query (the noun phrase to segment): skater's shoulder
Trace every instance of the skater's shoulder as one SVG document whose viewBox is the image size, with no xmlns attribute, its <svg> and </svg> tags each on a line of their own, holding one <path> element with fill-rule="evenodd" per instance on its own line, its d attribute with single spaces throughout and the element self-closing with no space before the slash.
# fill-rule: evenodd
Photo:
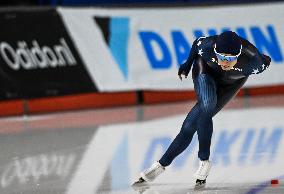
<svg viewBox="0 0 284 194">
<path fill-rule="evenodd" d="M 195 42 L 199 48 L 204 48 L 211 47 L 215 44 L 217 36 L 204 36 L 197 38 L 195 41 Z"/>
<path fill-rule="evenodd" d="M 242 48 L 242 55 L 244 55 L 251 58 L 252 57 L 253 57 L 257 54 L 258 54 L 259 51 L 258 50 L 253 44 L 246 39 L 241 37 L 240 40 L 241 40 Z"/>
<path fill-rule="evenodd" d="M 201 36 L 196 39 L 196 41 L 203 41 L 207 42 L 210 41 L 214 41 L 215 42 L 218 36 L 219 35 L 214 35 L 212 36 Z"/>
</svg>

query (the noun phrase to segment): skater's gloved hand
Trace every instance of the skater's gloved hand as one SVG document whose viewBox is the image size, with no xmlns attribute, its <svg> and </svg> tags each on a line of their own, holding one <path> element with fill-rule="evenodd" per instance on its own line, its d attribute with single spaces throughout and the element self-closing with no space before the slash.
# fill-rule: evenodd
<svg viewBox="0 0 284 194">
<path fill-rule="evenodd" d="M 262 58 L 264 62 L 265 65 L 268 66 L 269 66 L 271 62 L 271 58 L 269 56 L 262 54 Z"/>
<path fill-rule="evenodd" d="M 185 64 L 180 65 L 178 72 L 179 79 L 182 81 L 182 75 L 186 76 L 185 77 L 186 79 L 189 73 L 190 69 L 190 67 L 189 69 L 187 63 L 183 63 Z"/>
</svg>

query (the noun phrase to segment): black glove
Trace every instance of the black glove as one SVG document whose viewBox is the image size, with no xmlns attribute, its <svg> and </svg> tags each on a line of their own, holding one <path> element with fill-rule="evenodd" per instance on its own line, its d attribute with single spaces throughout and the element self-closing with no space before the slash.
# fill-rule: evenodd
<svg viewBox="0 0 284 194">
<path fill-rule="evenodd" d="M 271 58 L 269 56 L 262 54 L 262 58 L 264 62 L 265 65 L 268 66 L 269 66 L 271 62 Z"/>
<path fill-rule="evenodd" d="M 185 63 L 181 65 L 180 66 L 178 71 L 178 75 L 181 76 L 182 74 L 186 76 L 187 77 L 189 73 L 190 69 L 187 64 L 188 63 Z"/>
</svg>

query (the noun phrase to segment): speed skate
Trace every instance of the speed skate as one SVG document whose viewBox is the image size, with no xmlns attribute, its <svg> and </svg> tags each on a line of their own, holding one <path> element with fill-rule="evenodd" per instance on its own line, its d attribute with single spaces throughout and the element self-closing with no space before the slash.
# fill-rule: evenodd
<svg viewBox="0 0 284 194">
<path fill-rule="evenodd" d="M 140 175 L 139 179 L 132 184 L 132 188 L 134 186 L 144 185 L 148 182 L 152 182 L 153 181 L 161 174 L 165 171 L 165 167 L 164 167 L 157 161 L 158 162 L 154 162 L 151 167 L 140 173 Z"/>
<path fill-rule="evenodd" d="M 165 171 L 165 167 L 162 166 L 159 162 L 155 162 L 151 167 L 140 173 L 140 176 L 137 181 L 135 181 L 132 185 L 132 187 L 136 190 L 138 189 L 136 188 L 148 186 L 150 185 L 148 183 L 153 181 L 161 174 Z M 204 188 L 206 184 L 206 179 L 209 174 L 210 168 L 211 170 L 211 165 L 210 161 L 206 160 L 204 161 L 200 161 L 198 170 L 194 173 L 194 177 L 196 178 L 196 182 L 194 188 L 196 190 Z"/>
<path fill-rule="evenodd" d="M 197 171 L 194 174 L 195 179 L 196 177 L 196 182 L 195 189 L 199 189 L 204 188 L 206 183 L 206 179 L 209 174 L 209 172 L 211 168 L 211 162 L 208 160 L 203 160 L 202 162 L 202 159 L 199 163 L 199 167 Z"/>
</svg>

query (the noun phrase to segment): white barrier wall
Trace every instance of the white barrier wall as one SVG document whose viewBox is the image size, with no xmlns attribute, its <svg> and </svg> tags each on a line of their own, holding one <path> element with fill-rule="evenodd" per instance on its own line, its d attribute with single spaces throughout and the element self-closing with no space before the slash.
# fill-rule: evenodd
<svg viewBox="0 0 284 194">
<path fill-rule="evenodd" d="M 269 55 L 272 59 L 272 65 L 263 74 L 251 76 L 246 86 L 259 86 L 280 84 L 284 84 L 284 63 L 283 54 L 284 40 L 282 22 L 280 18 L 284 18 L 284 3 L 249 5 L 235 5 L 220 7 L 175 8 L 119 9 L 79 8 L 59 8 L 58 10 L 62 17 L 86 65 L 93 80 L 101 91 L 107 91 L 141 89 L 192 89 L 193 85 L 190 79 L 182 83 L 178 79 L 177 75 L 178 65 L 182 63 L 187 57 L 192 43 L 197 37 L 218 34 L 225 30 L 232 30 L 256 45 L 261 52 Z"/>
</svg>

